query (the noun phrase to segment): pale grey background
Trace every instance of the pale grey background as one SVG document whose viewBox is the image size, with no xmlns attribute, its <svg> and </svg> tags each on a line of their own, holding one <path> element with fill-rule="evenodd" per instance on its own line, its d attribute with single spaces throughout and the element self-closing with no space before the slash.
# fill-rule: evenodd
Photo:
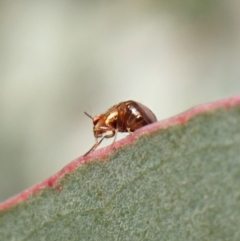
<svg viewBox="0 0 240 241">
<path fill-rule="evenodd" d="M 103 112 L 112 105 L 121 101 L 131 99 L 141 102 L 153 110 L 159 119 L 167 118 L 198 104 L 226 97 L 240 93 L 240 2 L 232 0 L 179 1 L 28 1 L 0 1 L 0 156 L 0 200 L 3 200 L 52 175 L 73 159 L 83 154 L 90 148 L 94 141 L 91 121 L 82 113 L 86 111 L 93 115 Z"/>
</svg>

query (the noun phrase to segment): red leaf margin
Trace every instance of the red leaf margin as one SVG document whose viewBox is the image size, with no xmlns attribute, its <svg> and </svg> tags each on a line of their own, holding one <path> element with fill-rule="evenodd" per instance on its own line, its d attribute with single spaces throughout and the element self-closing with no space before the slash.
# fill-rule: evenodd
<svg viewBox="0 0 240 241">
<path fill-rule="evenodd" d="M 144 127 L 136 131 L 132 134 L 114 143 L 114 149 L 111 145 L 100 149 L 93 152 L 86 156 L 81 156 L 72 161 L 55 174 L 43 181 L 38 183 L 33 186 L 14 196 L 1 203 L 0 204 L 0 211 L 9 208 L 14 205 L 21 201 L 23 201 L 36 192 L 41 189 L 47 187 L 62 188 L 55 185 L 59 178 L 60 178 L 65 174 L 74 170 L 78 165 L 96 158 L 101 159 L 105 159 L 108 154 L 115 149 L 132 143 L 136 137 L 146 133 L 150 134 L 156 132 L 157 130 L 166 128 L 173 125 L 179 124 L 183 124 L 192 117 L 196 115 L 204 112 L 208 112 L 218 108 L 224 108 L 228 109 L 235 105 L 240 105 L 240 96 L 235 96 L 229 98 L 216 101 L 200 105 L 192 108 L 182 113 L 172 117 L 152 124 Z"/>
</svg>

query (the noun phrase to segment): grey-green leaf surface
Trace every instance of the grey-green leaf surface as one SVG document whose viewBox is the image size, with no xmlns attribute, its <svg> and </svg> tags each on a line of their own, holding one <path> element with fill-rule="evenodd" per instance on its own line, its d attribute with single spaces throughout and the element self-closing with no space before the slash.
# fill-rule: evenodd
<svg viewBox="0 0 240 241">
<path fill-rule="evenodd" d="M 136 136 L 135 140 L 112 151 L 103 158 L 99 157 L 80 163 L 71 171 L 67 172 L 58 179 L 54 186 L 46 186 L 33 193 L 25 200 L 14 203 L 0 211 L 0 240 L 42 241 L 62 240 L 66 241 L 77 240 L 99 240 L 103 241 L 124 240 L 134 241 L 145 240 L 180 240 L 184 241 L 201 240 L 240 240 L 240 100 L 239 102 L 227 107 L 223 105 L 197 112 L 185 121 L 166 125 L 161 124 L 152 131 L 147 130 Z"/>
</svg>

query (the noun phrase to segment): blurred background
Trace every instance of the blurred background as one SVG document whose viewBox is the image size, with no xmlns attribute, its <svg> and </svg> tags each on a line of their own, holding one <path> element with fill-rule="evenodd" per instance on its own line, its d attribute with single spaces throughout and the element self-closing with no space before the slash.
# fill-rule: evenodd
<svg viewBox="0 0 240 241">
<path fill-rule="evenodd" d="M 55 173 L 72 160 L 86 152 L 94 142 L 91 120 L 83 114 L 85 110 L 92 116 L 105 111 L 114 104 L 124 100 L 133 99 L 147 106 L 155 113 L 159 120 L 170 117 L 199 104 L 223 98 L 240 93 L 240 1 L 208 0 L 116 1 L 14 1 L 5 1 L 0 0 L 0 160 L 0 202 Z"/>
</svg>

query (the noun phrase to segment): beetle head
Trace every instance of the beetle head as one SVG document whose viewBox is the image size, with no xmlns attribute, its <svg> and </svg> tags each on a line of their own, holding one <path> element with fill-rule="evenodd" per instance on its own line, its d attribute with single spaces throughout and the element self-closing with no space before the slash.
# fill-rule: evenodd
<svg viewBox="0 0 240 241">
<path fill-rule="evenodd" d="M 93 125 L 93 130 L 94 136 L 98 138 L 101 137 L 104 132 L 106 132 L 106 127 L 105 129 L 106 125 L 105 123 L 106 119 L 106 116 L 103 114 L 96 115 L 95 117 L 90 116 L 88 113 L 84 112 L 88 117 L 92 119 Z"/>
</svg>

